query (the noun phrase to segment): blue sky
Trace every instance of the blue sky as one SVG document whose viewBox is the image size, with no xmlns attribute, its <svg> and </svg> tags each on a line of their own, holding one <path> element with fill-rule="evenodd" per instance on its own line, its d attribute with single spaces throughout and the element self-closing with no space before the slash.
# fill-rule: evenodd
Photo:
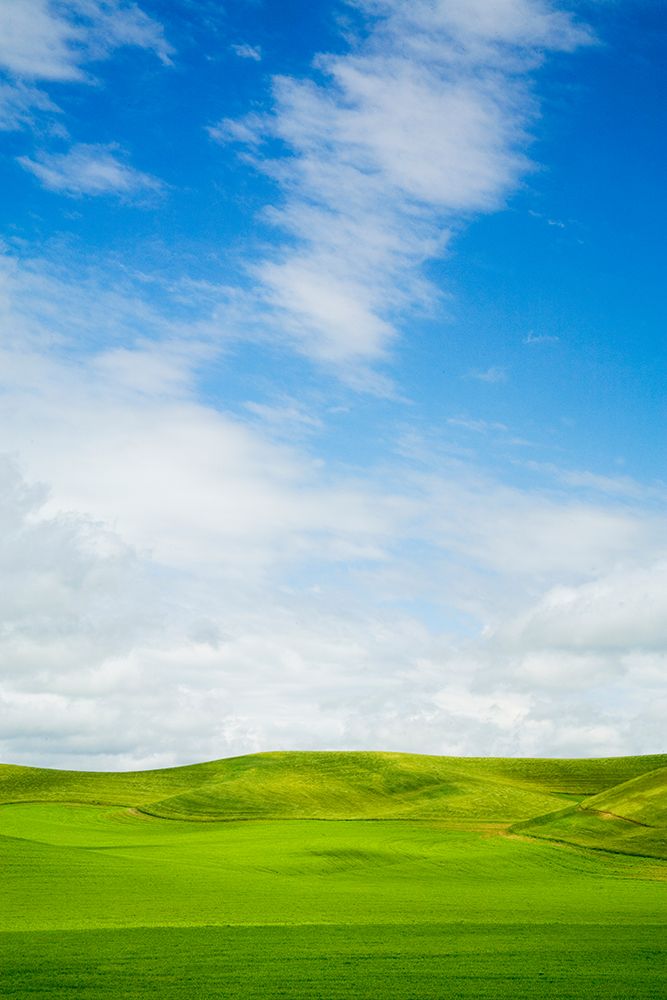
<svg viewBox="0 0 667 1000">
<path fill-rule="evenodd" d="M 334 3 L 80 0 L 19 0 L 0 9 L 0 125 L 3 147 L 0 439 L 6 605 L 3 618 L 0 751 L 11 761 L 97 767 L 160 765 L 263 749 L 365 747 L 438 753 L 580 755 L 658 751 L 665 706 L 667 539 L 665 496 L 664 290 L 665 26 L 659 3 L 636 0 L 561 5 L 543 0 L 351 0 Z"/>
</svg>

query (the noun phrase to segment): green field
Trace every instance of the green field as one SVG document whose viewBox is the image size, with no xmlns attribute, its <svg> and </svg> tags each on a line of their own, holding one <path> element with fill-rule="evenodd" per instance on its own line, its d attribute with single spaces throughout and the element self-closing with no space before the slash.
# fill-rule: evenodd
<svg viewBox="0 0 667 1000">
<path fill-rule="evenodd" d="M 158 771 L 104 774 L 0 766 L 0 847 L 2 878 L 0 913 L 0 997 L 161 998 L 429 998 L 605 998 L 657 1000 L 664 995 L 667 898 L 667 756 L 581 760 L 464 759 L 377 753 L 272 753 Z"/>
</svg>

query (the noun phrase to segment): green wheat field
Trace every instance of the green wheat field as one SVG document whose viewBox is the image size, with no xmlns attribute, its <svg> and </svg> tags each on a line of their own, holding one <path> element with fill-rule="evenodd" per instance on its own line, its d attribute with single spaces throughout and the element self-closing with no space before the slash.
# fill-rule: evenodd
<svg viewBox="0 0 667 1000">
<path fill-rule="evenodd" d="M 456 758 L 387 753 L 285 753 L 260 754 L 150 772 L 90 773 L 0 765 L 0 835 L 1 869 L 0 998 L 10 1000 L 38 997 L 117 998 L 333 998 L 584 1000 L 658 1000 L 666 995 L 667 833 L 667 755 L 588 760 Z"/>
</svg>

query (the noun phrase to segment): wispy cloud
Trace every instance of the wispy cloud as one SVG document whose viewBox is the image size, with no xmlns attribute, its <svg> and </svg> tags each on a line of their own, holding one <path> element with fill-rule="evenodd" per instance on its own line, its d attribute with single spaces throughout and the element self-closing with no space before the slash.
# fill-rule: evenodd
<svg viewBox="0 0 667 1000">
<path fill-rule="evenodd" d="M 533 217 L 543 220 L 548 226 L 560 229 L 567 229 L 567 223 L 558 219 L 554 219 L 544 215 L 541 213 L 534 210 L 529 210 L 528 214 Z"/>
<path fill-rule="evenodd" d="M 242 44 L 232 44 L 231 49 L 237 56 L 241 58 L 259 62 L 262 58 L 261 46 L 253 46 L 246 43 Z"/>
<path fill-rule="evenodd" d="M 501 366 L 492 366 L 487 369 L 481 370 L 475 370 L 467 373 L 466 378 L 490 384 L 499 384 L 507 381 L 507 372 L 505 368 Z"/>
<path fill-rule="evenodd" d="M 17 130 L 40 127 L 39 131 L 62 137 L 67 135 L 60 108 L 48 91 L 51 84 L 91 84 L 97 81 L 90 69 L 91 64 L 108 58 L 117 49 L 128 46 L 152 51 L 164 64 L 170 64 L 173 49 L 165 39 L 162 26 L 133 3 L 122 0 L 10 0 L 0 4 L 0 130 Z M 52 188 L 77 193 L 104 186 L 101 173 L 111 174 L 111 163 L 99 164 L 98 181 L 93 181 L 92 172 L 81 163 L 81 150 L 89 147 L 74 147 L 71 164 L 64 164 L 58 154 L 38 153 L 34 160 L 26 158 L 22 162 Z M 65 175 L 78 172 L 82 175 L 79 186 L 69 187 Z M 116 186 L 133 186 L 126 169 L 124 181 L 119 175 L 119 166 L 116 177 Z"/>
<path fill-rule="evenodd" d="M 212 125 L 207 125 L 206 130 L 212 139 L 220 143 L 237 142 L 250 147 L 259 148 L 263 142 L 262 129 L 264 120 L 258 115 L 248 115 L 242 120 L 224 119 Z"/>
<path fill-rule="evenodd" d="M 293 439 L 301 434 L 313 432 L 323 426 L 321 419 L 296 400 L 288 398 L 284 398 L 274 403 L 267 403 L 250 400 L 243 405 L 246 411 L 256 417 L 263 427 L 269 431 Z"/>
<path fill-rule="evenodd" d="M 646 502 L 653 500 L 664 503 L 667 498 L 667 490 L 664 486 L 643 484 L 627 476 L 613 476 L 601 475 L 588 470 L 564 468 L 552 463 L 534 461 L 522 462 L 525 467 L 537 472 L 545 474 L 558 482 L 566 485 L 595 493 L 605 494 L 609 496 L 624 496 L 630 498 L 641 499 Z"/>
<path fill-rule="evenodd" d="M 526 345 L 535 345 L 559 342 L 560 338 L 556 335 L 540 334 L 534 334 L 533 331 L 529 331 L 529 332 L 522 342 Z"/>
<path fill-rule="evenodd" d="M 119 0 L 61 0 L 57 3 L 46 0 L 21 0 L 20 3 L 9 2 L 0 4 L 0 68 L 15 78 L 60 82 L 86 79 L 86 63 L 107 57 L 114 49 L 124 46 L 136 46 L 153 51 L 164 62 L 168 62 L 173 50 L 164 37 L 162 27 L 135 4 Z"/>
<path fill-rule="evenodd" d="M 61 113 L 59 107 L 49 98 L 47 94 L 35 87 L 27 85 L 21 82 L 11 83 L 0 83 L 0 131 L 14 131 L 32 123 L 36 114 L 45 113 L 52 115 Z"/>
<path fill-rule="evenodd" d="M 490 432 L 506 432 L 508 429 L 505 424 L 498 422 L 466 417 L 454 417 L 448 418 L 447 423 L 451 426 L 460 427 L 466 430 L 484 434 Z"/>
<path fill-rule="evenodd" d="M 501 0 L 467 3 L 393 3 L 362 0 L 352 6 L 367 19 L 348 54 L 318 56 L 312 79 L 274 78 L 272 113 L 235 122 L 225 120 L 208 130 L 218 140 L 248 142 L 256 149 L 263 139 L 279 139 L 287 153 L 278 158 L 253 153 L 256 166 L 272 176 L 284 194 L 281 203 L 267 210 L 266 216 L 290 241 L 252 269 L 274 318 L 288 339 L 305 354 L 343 370 L 383 359 L 397 334 L 397 325 L 405 309 L 431 307 L 437 295 L 420 271 L 423 261 L 442 253 L 454 226 L 473 213 L 498 209 L 530 165 L 525 152 L 528 128 L 536 111 L 529 75 L 547 49 L 570 50 L 591 40 L 588 32 L 567 14 L 537 0 Z"/>
<path fill-rule="evenodd" d="M 93 195 L 113 195 L 126 199 L 150 193 L 158 193 L 163 187 L 162 182 L 148 174 L 138 171 L 125 162 L 122 152 L 115 145 L 76 144 L 64 153 L 49 153 L 45 151 L 38 153 L 34 159 L 24 156 L 18 158 L 18 162 L 38 179 L 45 188 L 72 196 Z"/>
</svg>

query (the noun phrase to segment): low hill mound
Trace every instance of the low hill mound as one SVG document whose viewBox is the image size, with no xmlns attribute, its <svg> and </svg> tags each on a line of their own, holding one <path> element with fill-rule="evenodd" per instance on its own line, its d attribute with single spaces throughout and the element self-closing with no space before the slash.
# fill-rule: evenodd
<svg viewBox="0 0 667 1000">
<path fill-rule="evenodd" d="M 294 818 L 347 819 L 445 819 L 486 822 L 514 822 L 549 813 L 590 796 L 605 794 L 612 786 L 631 785 L 647 772 L 667 767 L 667 755 L 582 760 L 444 757 L 394 753 L 352 752 L 276 752 L 243 756 L 187 766 L 150 771 L 117 773 L 64 771 L 0 765 L 0 802 L 73 802 L 130 806 L 159 817 L 198 821 Z"/>
<path fill-rule="evenodd" d="M 667 767 L 663 766 L 622 783 L 586 799 L 575 806 L 522 823 L 516 824 L 512 830 L 542 839 L 555 840 L 590 848 L 662 858 L 667 858 Z"/>
<path fill-rule="evenodd" d="M 613 815 L 645 826 L 661 828 L 667 827 L 667 767 L 663 767 L 629 780 L 588 799 L 582 807 L 589 811 Z"/>
<path fill-rule="evenodd" d="M 517 816 L 528 816 L 553 803 L 549 790 L 526 776 L 497 774 L 480 762 L 414 755 L 381 753 L 275 753 L 235 759 L 220 778 L 145 806 L 146 811 L 162 817 L 208 819 L 233 818 L 436 818 L 444 816 L 498 821 Z"/>
</svg>

